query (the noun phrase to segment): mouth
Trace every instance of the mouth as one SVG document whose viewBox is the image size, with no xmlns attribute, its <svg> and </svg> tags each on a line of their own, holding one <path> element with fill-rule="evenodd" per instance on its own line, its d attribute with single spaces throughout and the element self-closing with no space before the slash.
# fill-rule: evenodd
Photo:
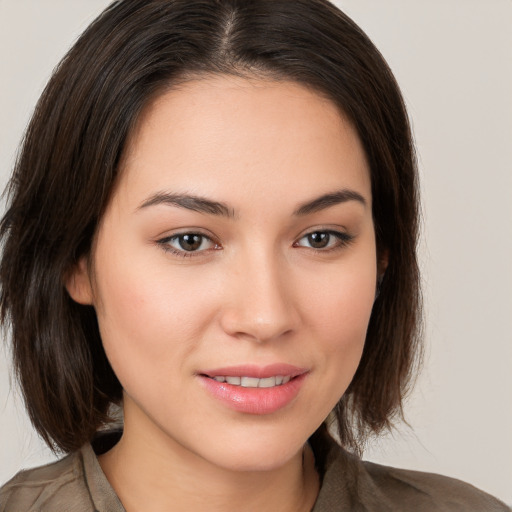
<svg viewBox="0 0 512 512">
<path fill-rule="evenodd" d="M 221 368 L 205 371 L 200 373 L 201 376 L 212 379 L 220 383 L 225 383 L 246 388 L 268 388 L 285 385 L 293 379 L 308 372 L 307 369 L 284 363 L 277 363 L 265 366 L 247 365 L 241 365 Z"/>
<path fill-rule="evenodd" d="M 269 388 L 283 385 L 288 383 L 293 377 L 289 375 L 286 376 L 278 375 L 266 378 L 258 378 L 247 376 L 221 376 L 209 377 L 218 382 L 246 388 Z"/>
<path fill-rule="evenodd" d="M 283 408 L 294 401 L 300 390 L 309 371 L 305 369 L 286 364 L 279 364 L 263 367 L 248 365 L 225 368 L 202 372 L 198 376 L 208 394 L 230 408 L 240 412 L 259 415 L 270 414 Z"/>
</svg>

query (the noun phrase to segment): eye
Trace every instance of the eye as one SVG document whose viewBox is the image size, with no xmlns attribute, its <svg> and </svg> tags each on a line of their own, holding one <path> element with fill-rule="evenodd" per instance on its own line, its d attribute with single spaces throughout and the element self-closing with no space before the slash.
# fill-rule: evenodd
<svg viewBox="0 0 512 512">
<path fill-rule="evenodd" d="M 353 237 L 346 233 L 330 230 L 326 230 L 324 231 L 315 231 L 305 235 L 296 242 L 294 243 L 294 247 L 305 247 L 320 250 L 329 250 L 343 247 L 347 245 L 352 241 Z"/>
<path fill-rule="evenodd" d="M 216 249 L 220 248 L 217 244 L 204 234 L 191 232 L 189 233 L 182 233 L 161 239 L 157 242 L 163 246 L 164 250 L 168 251 L 181 256 L 191 256 L 197 253 L 212 249 Z"/>
</svg>

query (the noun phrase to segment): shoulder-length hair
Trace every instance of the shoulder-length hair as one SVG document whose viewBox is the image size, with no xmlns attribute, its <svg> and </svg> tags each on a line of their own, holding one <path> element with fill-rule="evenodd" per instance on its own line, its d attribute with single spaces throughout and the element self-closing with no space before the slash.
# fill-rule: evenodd
<svg viewBox="0 0 512 512">
<path fill-rule="evenodd" d="M 417 171 L 410 127 L 402 96 L 386 61 L 360 28 L 327 0 L 121 0 L 113 3 L 89 26 L 57 67 L 38 103 L 26 132 L 8 189 L 8 206 L 0 226 L 3 253 L 0 263 L 0 312 L 3 325 L 11 330 L 14 366 L 32 423 L 49 446 L 69 453 L 88 441 L 109 422 L 109 406 L 122 400 L 122 389 L 103 351 L 94 308 L 74 303 L 64 287 L 65 276 L 82 255 L 87 254 L 117 178 L 119 163 L 128 138 L 144 106 L 156 95 L 191 75 L 228 74 L 292 81 L 312 88 L 335 103 L 353 124 L 364 147 L 371 174 L 374 221 L 378 252 L 390 260 L 372 311 L 362 359 L 352 382 L 334 410 L 341 444 L 357 450 L 368 435 L 390 427 L 394 418 L 402 413 L 402 401 L 413 375 L 419 348 L 419 276 L 416 255 L 418 227 Z"/>
</svg>

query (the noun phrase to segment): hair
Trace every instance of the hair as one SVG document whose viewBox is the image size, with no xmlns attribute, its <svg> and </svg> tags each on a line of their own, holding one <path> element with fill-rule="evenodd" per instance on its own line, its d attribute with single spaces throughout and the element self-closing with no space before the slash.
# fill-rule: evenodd
<svg viewBox="0 0 512 512">
<path fill-rule="evenodd" d="M 113 3 L 86 29 L 55 70 L 38 103 L 25 134 L 8 188 L 8 205 L 0 226 L 0 238 L 4 245 L 0 266 L 0 312 L 2 324 L 11 334 L 14 367 L 31 421 L 42 438 L 52 449 L 70 452 L 91 441 L 97 431 L 110 425 L 109 409 L 122 400 L 122 389 L 103 351 L 94 307 L 76 304 L 65 290 L 65 278 L 81 256 L 89 254 L 99 222 L 111 196 L 127 141 L 144 107 L 159 94 L 188 77 L 222 74 L 290 81 L 307 86 L 332 100 L 353 124 L 364 147 L 370 170 L 377 251 L 388 255 L 389 262 L 372 311 L 361 361 L 351 384 L 334 410 L 340 444 L 359 452 L 367 437 L 392 427 L 394 419 L 403 418 L 402 403 L 414 377 L 421 352 L 419 275 L 416 254 L 418 231 L 418 191 L 416 161 L 408 117 L 399 88 L 385 60 L 362 30 L 351 19 L 326 0 L 121 0 Z M 328 435 L 325 421 L 315 435 Z"/>
</svg>

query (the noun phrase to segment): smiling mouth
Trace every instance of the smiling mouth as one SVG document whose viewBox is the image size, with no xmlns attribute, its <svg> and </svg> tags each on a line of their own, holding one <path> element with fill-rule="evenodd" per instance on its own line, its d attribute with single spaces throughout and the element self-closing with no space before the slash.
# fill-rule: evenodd
<svg viewBox="0 0 512 512">
<path fill-rule="evenodd" d="M 259 366 L 250 364 L 226 367 L 203 371 L 197 374 L 208 393 L 229 408 L 238 412 L 256 415 L 265 415 L 274 413 L 290 404 L 298 395 L 310 370 L 292 365 L 279 363 L 265 366 Z"/>
<path fill-rule="evenodd" d="M 246 376 L 220 376 L 208 377 L 220 383 L 225 383 L 236 386 L 247 388 L 270 388 L 287 384 L 293 377 L 289 375 L 285 376 L 279 375 L 263 378 L 258 378 Z"/>
</svg>

